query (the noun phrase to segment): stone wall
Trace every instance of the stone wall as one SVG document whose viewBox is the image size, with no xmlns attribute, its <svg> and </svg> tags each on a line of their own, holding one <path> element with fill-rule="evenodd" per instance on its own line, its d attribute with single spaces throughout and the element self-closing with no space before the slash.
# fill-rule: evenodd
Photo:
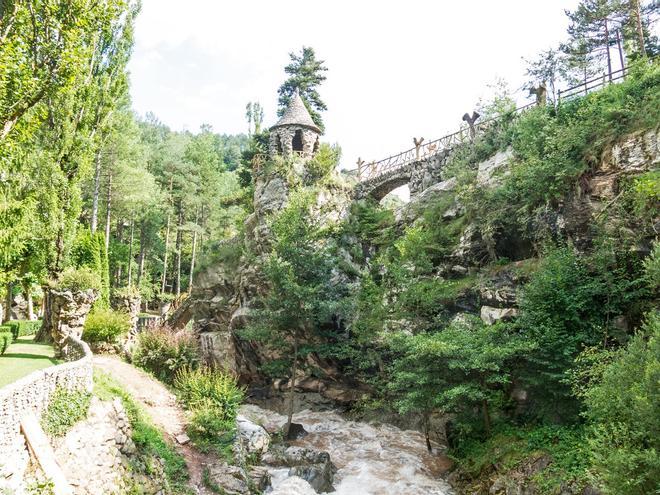
<svg viewBox="0 0 660 495">
<path fill-rule="evenodd" d="M 66 343 L 69 350 L 68 358 L 69 362 L 36 371 L 0 389 L 0 493 L 5 488 L 14 489 L 20 486 L 29 460 L 29 456 L 24 437 L 20 431 L 20 420 L 27 413 L 33 413 L 39 418 L 48 406 L 52 396 L 58 386 L 71 390 L 76 389 L 92 390 L 93 383 L 92 368 L 92 354 L 87 344 L 74 336 L 69 336 Z"/>
</svg>

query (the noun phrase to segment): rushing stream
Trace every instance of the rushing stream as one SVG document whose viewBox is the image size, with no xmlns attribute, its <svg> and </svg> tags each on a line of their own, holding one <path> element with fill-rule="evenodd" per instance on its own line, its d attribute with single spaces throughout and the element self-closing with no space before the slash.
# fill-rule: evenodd
<svg viewBox="0 0 660 495">
<path fill-rule="evenodd" d="M 453 493 L 449 486 L 440 476 L 446 469 L 447 460 L 440 456 L 428 454 L 422 433 L 412 431 L 404 431 L 389 425 L 374 425 L 346 420 L 334 412 L 319 412 L 303 411 L 294 415 L 294 421 L 303 424 L 309 435 L 297 441 L 296 445 L 327 451 L 338 470 L 335 476 L 336 495 L 449 495 Z M 266 425 L 283 425 L 287 418 L 274 412 L 251 405 L 241 407 L 241 413 L 256 422 Z M 274 488 L 287 477 L 287 469 L 272 471 Z"/>
</svg>

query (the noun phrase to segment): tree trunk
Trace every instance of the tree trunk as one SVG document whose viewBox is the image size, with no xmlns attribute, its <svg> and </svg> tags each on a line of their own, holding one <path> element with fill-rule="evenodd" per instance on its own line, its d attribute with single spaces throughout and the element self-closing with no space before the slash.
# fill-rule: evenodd
<svg viewBox="0 0 660 495">
<path fill-rule="evenodd" d="M 111 227 L 111 210 L 112 188 L 112 173 L 110 170 L 108 178 L 107 190 L 106 201 L 106 208 L 105 231 L 105 245 L 106 251 L 109 251 L 109 246 Z"/>
<path fill-rule="evenodd" d="M 140 285 L 144 274 L 144 270 L 147 246 L 146 245 L 146 222 L 143 220 L 140 225 L 140 249 L 138 261 L 137 287 L 141 286 Z"/>
<path fill-rule="evenodd" d="M 163 268 L 161 286 L 161 294 L 165 294 L 166 285 L 166 281 L 168 261 L 169 240 L 170 236 L 170 229 L 171 217 L 168 212 L 166 223 L 165 246 L 165 251 L 163 261 Z"/>
<path fill-rule="evenodd" d="M 284 433 L 285 438 L 288 437 L 292 421 L 294 407 L 295 387 L 295 381 L 297 373 L 298 357 L 298 335 L 297 330 L 294 335 L 294 347 L 293 360 L 291 370 L 291 375 L 289 391 L 288 402 L 287 421 Z"/>
<path fill-rule="evenodd" d="M 642 57 L 646 58 L 647 56 L 645 45 L 644 33 L 643 29 L 641 13 L 640 6 L 640 0 L 632 0 L 631 6 L 633 10 L 633 16 L 635 20 L 637 35 L 638 40 L 637 41 L 640 53 Z"/>
<path fill-rule="evenodd" d="M 610 82 L 612 82 L 612 66 L 610 52 L 610 37 L 608 23 L 607 18 L 604 22 L 605 37 L 607 62 L 608 68 L 608 77 Z"/>
<path fill-rule="evenodd" d="M 621 37 L 620 33 L 620 29 L 617 29 L 615 33 L 616 33 L 616 39 L 619 56 L 622 75 L 625 76 L 625 70 L 624 72 L 625 66 L 624 53 L 623 51 Z"/>
<path fill-rule="evenodd" d="M 96 152 L 95 163 L 94 186 L 93 192 L 93 196 L 91 217 L 90 224 L 91 232 L 94 233 L 96 232 L 98 224 L 98 208 L 100 188 L 101 166 L 101 153 L 100 149 Z"/>
<path fill-rule="evenodd" d="M 130 287 L 132 284 L 132 270 L 133 252 L 134 230 L 134 217 L 132 214 L 131 221 L 129 244 L 128 265 L 127 270 L 128 280 L 127 285 Z"/>
<path fill-rule="evenodd" d="M 120 287 L 122 284 L 122 263 L 118 261 L 115 271 L 115 286 Z M 116 235 L 116 239 L 118 243 L 123 243 L 123 219 L 118 219 L 117 222 Z"/>
<path fill-rule="evenodd" d="M 432 446 L 430 440 L 430 414 L 428 410 L 423 412 L 423 426 L 426 444 L 428 452 L 432 454 Z"/>
<path fill-rule="evenodd" d="M 48 288 L 44 286 L 43 289 L 43 305 L 42 324 L 34 339 L 36 342 L 47 343 L 51 343 L 52 341 L 51 321 L 50 314 L 50 308 L 51 306 L 49 300 L 50 296 L 50 292 Z"/>
<path fill-rule="evenodd" d="M 27 306 L 27 320 L 31 321 L 35 319 L 33 302 L 31 286 L 30 284 L 24 284 L 24 296 L 26 300 Z"/>
<path fill-rule="evenodd" d="M 177 298 L 179 298 L 181 293 L 181 265 L 182 237 L 183 233 L 182 229 L 183 219 L 183 209 L 181 205 L 179 205 L 177 228 L 176 242 L 175 247 L 176 263 L 175 286 L 175 293 Z"/>
<path fill-rule="evenodd" d="M 193 285 L 193 277 L 195 265 L 196 252 L 197 242 L 197 237 L 198 235 L 196 230 L 194 230 L 193 233 L 192 246 L 191 263 L 189 276 L 188 293 L 191 293 Z M 195 224 L 199 221 L 199 212 L 197 209 L 196 213 Z"/>
<path fill-rule="evenodd" d="M 2 323 L 6 323 L 10 321 L 11 317 L 12 295 L 12 283 L 10 282 L 6 284 L 5 304 L 6 310 L 3 316 Z"/>
</svg>

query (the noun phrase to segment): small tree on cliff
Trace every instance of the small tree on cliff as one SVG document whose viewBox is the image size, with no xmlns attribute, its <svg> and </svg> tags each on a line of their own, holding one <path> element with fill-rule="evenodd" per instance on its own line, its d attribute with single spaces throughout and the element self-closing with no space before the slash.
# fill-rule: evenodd
<svg viewBox="0 0 660 495">
<path fill-rule="evenodd" d="M 324 232 L 319 218 L 309 210 L 315 198 L 315 193 L 300 192 L 292 194 L 288 205 L 272 222 L 273 243 L 271 253 L 266 262 L 265 271 L 270 292 L 261 300 L 263 307 L 256 313 L 253 323 L 244 336 L 262 341 L 269 347 L 277 349 L 282 357 L 275 363 L 270 363 L 273 374 L 278 375 L 288 374 L 290 381 L 288 404 L 288 417 L 285 434 L 288 433 L 292 421 L 295 379 L 304 356 L 314 351 L 314 343 L 323 328 L 331 324 L 341 301 L 340 287 L 332 283 L 335 261 L 323 240 Z M 282 364 L 279 369 L 273 364 Z"/>
<path fill-rule="evenodd" d="M 533 347 L 518 336 L 512 334 L 501 324 L 492 326 L 484 325 L 477 317 L 451 323 L 446 329 L 437 332 L 412 336 L 400 336 L 393 341 L 394 348 L 404 349 L 403 355 L 394 362 L 390 389 L 397 398 L 396 405 L 400 413 L 419 412 L 424 419 L 428 449 L 431 450 L 428 428 L 428 417 L 434 409 L 457 413 L 462 412 L 470 414 L 476 409 L 480 410 L 484 432 L 488 437 L 491 432 L 491 407 L 501 396 L 506 385 L 510 382 L 512 363 Z"/>
<path fill-rule="evenodd" d="M 327 106 L 322 100 L 318 92 L 318 86 L 326 80 L 324 73 L 328 70 L 324 65 L 325 61 L 317 59 L 313 48 L 303 46 L 300 56 L 293 52 L 289 54 L 292 63 L 285 67 L 285 71 L 290 77 L 278 88 L 279 100 L 278 116 L 282 116 L 297 89 L 315 124 L 323 131 L 324 127 L 320 112 L 327 110 Z"/>
</svg>

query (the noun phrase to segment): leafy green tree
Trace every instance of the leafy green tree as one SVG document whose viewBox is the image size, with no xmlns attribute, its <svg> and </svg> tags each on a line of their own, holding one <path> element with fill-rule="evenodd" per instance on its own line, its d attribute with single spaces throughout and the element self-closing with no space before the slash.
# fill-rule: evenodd
<svg viewBox="0 0 660 495">
<path fill-rule="evenodd" d="M 284 68 L 289 77 L 278 89 L 279 97 L 278 101 L 279 105 L 278 116 L 283 115 L 294 93 L 298 91 L 316 125 L 323 131 L 324 127 L 320 112 L 328 110 L 317 89 L 326 79 L 325 72 L 328 70 L 323 60 L 317 60 L 314 48 L 303 46 L 300 54 L 290 53 L 291 63 Z"/>
<path fill-rule="evenodd" d="M 290 196 L 288 205 L 279 213 L 272 223 L 273 240 L 272 251 L 265 264 L 264 270 L 269 287 L 267 295 L 262 300 L 262 308 L 257 311 L 251 328 L 246 335 L 263 340 L 269 345 L 277 347 L 282 354 L 282 362 L 287 365 L 290 383 L 288 406 L 287 432 L 292 420 L 295 383 L 300 365 L 305 362 L 305 356 L 313 351 L 312 341 L 322 333 L 323 327 L 332 326 L 333 316 L 339 312 L 344 288 L 333 282 L 333 271 L 337 263 L 324 243 L 323 228 L 318 215 L 310 215 L 310 206 L 317 196 L 312 192 L 297 192 Z"/>
<path fill-rule="evenodd" d="M 585 416 L 592 428 L 592 435 L 589 441 L 592 461 L 596 477 L 607 495 L 642 495 L 657 492 L 660 488 L 660 402 L 660 315 L 657 311 L 649 314 L 646 322 L 640 331 L 627 346 L 617 351 L 598 355 L 590 385 L 580 390 L 579 394 L 586 404 Z"/>
<path fill-rule="evenodd" d="M 555 419 L 560 415 L 566 420 L 574 419 L 578 405 L 571 395 L 568 379 L 570 371 L 574 368 L 574 360 L 584 347 L 609 344 L 616 330 L 612 323 L 616 317 L 623 314 L 646 293 L 640 272 L 641 266 L 635 259 L 630 259 L 624 248 L 618 251 L 606 244 L 587 257 L 581 257 L 569 248 L 561 248 L 547 252 L 538 269 L 524 288 L 520 316 L 517 322 L 521 332 L 535 345 L 535 350 L 527 356 L 529 364 L 525 371 L 525 383 L 533 388 L 538 414 L 546 414 Z"/>
<path fill-rule="evenodd" d="M 427 447 L 431 450 L 428 434 L 428 416 L 435 409 L 450 412 L 470 413 L 476 406 L 480 411 L 484 431 L 489 437 L 492 426 L 492 405 L 500 402 L 510 380 L 514 362 L 530 350 L 532 344 L 526 342 L 521 336 L 511 333 L 502 325 L 486 326 L 477 317 L 470 317 L 463 320 L 455 321 L 443 330 L 411 336 L 398 336 L 392 340 L 392 345 L 403 354 L 394 361 L 390 389 L 398 397 L 396 405 L 400 413 L 419 412 L 425 418 Z"/>
<path fill-rule="evenodd" d="M 605 59 L 607 65 L 608 73 L 612 73 L 612 64 L 610 48 L 617 42 L 613 33 L 615 23 L 620 23 L 622 19 L 622 6 L 620 0 L 582 0 L 574 11 L 567 11 L 566 13 L 570 21 L 568 32 L 570 39 L 569 45 L 578 47 L 596 55 L 600 60 Z"/>
</svg>

